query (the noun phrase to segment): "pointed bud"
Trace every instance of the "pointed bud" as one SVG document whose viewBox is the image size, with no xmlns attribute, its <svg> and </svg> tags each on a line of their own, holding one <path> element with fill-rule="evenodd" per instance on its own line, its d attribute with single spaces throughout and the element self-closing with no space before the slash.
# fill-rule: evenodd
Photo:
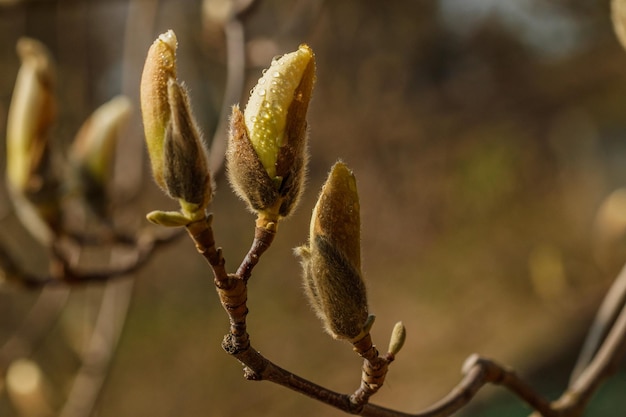
<svg viewBox="0 0 626 417">
<path fill-rule="evenodd" d="M 402 322 L 397 322 L 393 328 L 388 349 L 388 352 L 395 356 L 399 352 L 403 346 L 405 341 L 406 335 L 406 331 L 404 326 Z"/>
<path fill-rule="evenodd" d="M 267 213 L 269 217 L 283 217 L 288 216 L 298 202 L 303 186 L 306 167 L 306 116 L 315 79 L 315 62 L 312 50 L 307 45 L 301 45 L 298 50 L 274 60 L 253 89 L 243 115 L 236 106 L 232 116 L 227 160 L 230 180 L 236 192 L 247 202 L 253 211 Z"/>
<path fill-rule="evenodd" d="M 141 86 L 141 104 L 145 135 L 155 180 L 167 194 L 173 198 L 178 199 L 184 214 L 190 219 L 204 215 L 204 210 L 211 200 L 213 189 L 207 161 L 207 152 L 200 133 L 192 114 L 190 102 L 187 93 L 176 80 L 176 38 L 174 32 L 170 30 L 158 38 L 150 48 L 143 71 Z"/>
<path fill-rule="evenodd" d="M 161 188 L 166 189 L 163 177 L 163 161 L 164 153 L 163 149 L 166 131 L 170 118 L 170 109 L 168 87 L 168 81 L 176 78 L 176 58 L 177 40 L 173 31 L 169 30 L 157 38 L 149 49 L 142 74 L 140 90 L 140 98 L 142 115 L 145 136 L 153 174 L 156 182 Z"/>
<path fill-rule="evenodd" d="M 112 172 L 116 143 L 123 125 L 128 121 L 132 107 L 130 100 L 124 96 L 117 96 L 101 106 L 87 119 L 77 134 L 70 150 L 70 159 L 79 190 L 83 195 L 85 200 L 96 213 L 102 216 L 106 213 L 107 197 L 106 188 Z"/>
<path fill-rule="evenodd" d="M 369 319 L 365 285 L 361 277 L 360 244 L 360 211 L 355 178 L 350 170 L 339 161 L 333 168 L 324 186 L 313 212 L 308 245 L 296 249 L 296 254 L 300 256 L 304 272 L 304 281 L 305 291 L 311 304 L 323 323 L 326 330 L 334 337 L 340 339 L 356 340 L 363 336 L 366 327 L 373 319 Z"/>
<path fill-rule="evenodd" d="M 59 200 L 58 176 L 53 167 L 49 137 L 49 130 L 56 117 L 56 107 L 53 89 L 55 82 L 55 69 L 53 61 L 46 47 L 35 39 L 23 38 L 18 41 L 17 51 L 22 63 L 16 81 L 7 121 L 7 170 L 6 181 L 18 216 L 22 222 L 41 243 L 47 244 L 51 242 L 53 233 L 60 227 L 61 219 Z"/>
<path fill-rule="evenodd" d="M 17 51 L 22 63 L 16 81 L 7 123 L 7 179 L 15 189 L 26 190 L 47 154 L 49 130 L 56 117 L 56 107 L 53 89 L 56 81 L 54 64 L 47 48 L 41 43 L 33 39 L 23 38 L 18 41 Z"/>
</svg>

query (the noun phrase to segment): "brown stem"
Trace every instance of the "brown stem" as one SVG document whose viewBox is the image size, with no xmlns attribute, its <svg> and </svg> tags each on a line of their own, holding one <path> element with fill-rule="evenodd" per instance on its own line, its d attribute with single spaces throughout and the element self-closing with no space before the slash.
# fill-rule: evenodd
<svg viewBox="0 0 626 417">
<path fill-rule="evenodd" d="M 259 260 L 261 255 L 269 248 L 276 234 L 276 230 L 272 228 L 262 227 L 257 226 L 255 229 L 255 234 L 253 242 L 249 250 L 237 271 L 236 275 L 246 282 L 250 278 L 252 270 L 255 267 Z"/>
<path fill-rule="evenodd" d="M 193 240 L 199 253 L 204 257 L 211 266 L 214 272 L 216 281 L 224 281 L 229 279 L 225 269 L 225 261 L 222 255 L 221 249 L 216 247 L 215 241 L 211 225 L 212 219 L 212 214 L 203 219 L 192 223 L 186 226 L 188 233 Z"/>
<path fill-rule="evenodd" d="M 616 371 L 618 365 L 626 354 L 626 307 L 623 307 L 614 324 L 593 359 L 589 364 L 572 383 L 568 389 L 555 404 L 555 407 L 564 411 L 563 415 L 572 416 L 572 417 L 581 415 L 589 402 L 601 383 L 612 374 Z"/>
<path fill-rule="evenodd" d="M 364 359 L 362 369 L 362 374 L 360 387 L 350 397 L 350 401 L 358 411 L 369 401 L 370 397 L 376 393 L 383 385 L 387 372 L 389 363 L 393 360 L 393 355 L 379 356 L 379 352 L 373 344 L 370 333 L 367 333 L 365 336 L 353 344 L 355 352 Z"/>
</svg>

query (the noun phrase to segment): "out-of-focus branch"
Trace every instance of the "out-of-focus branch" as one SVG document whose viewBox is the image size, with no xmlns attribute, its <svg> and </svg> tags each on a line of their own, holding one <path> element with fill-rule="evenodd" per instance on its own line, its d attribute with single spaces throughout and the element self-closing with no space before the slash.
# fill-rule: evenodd
<svg viewBox="0 0 626 417">
<path fill-rule="evenodd" d="M 0 348 L 0 372 L 4 372 L 11 362 L 19 358 L 28 357 L 36 346 L 49 332 L 57 321 L 68 299 L 70 292 L 69 287 L 45 287 L 39 295 L 37 300 L 30 310 L 28 314 L 24 319 L 20 326 Z"/>
<path fill-rule="evenodd" d="M 117 345 L 126 320 L 134 284 L 134 280 L 125 280 L 121 281 L 107 281 L 93 332 L 83 358 L 82 363 L 66 401 L 59 415 L 61 417 L 87 417 L 91 415 L 106 378 L 111 359 Z"/>
<path fill-rule="evenodd" d="M 585 370 L 594 357 L 596 353 L 614 324 L 617 318 L 621 313 L 626 303 L 626 267 L 625 265 L 612 285 L 598 310 L 584 343 L 570 379 L 570 385 L 574 385 L 575 382 Z"/>
<path fill-rule="evenodd" d="M 227 61 L 226 66 L 227 72 L 225 88 L 219 119 L 211 144 L 209 156 L 209 167 L 213 175 L 217 176 L 221 171 L 223 167 L 227 141 L 228 121 L 231 111 L 231 107 L 241 99 L 245 78 L 245 33 L 244 26 L 240 20 L 240 16 L 253 4 L 255 0 L 244 0 L 246 1 L 233 2 L 232 9 L 223 24 L 223 28 L 226 44 Z"/>
<path fill-rule="evenodd" d="M 95 282 L 103 282 L 133 273 L 145 265 L 159 248 L 173 241 L 183 234 L 179 230 L 169 231 L 164 235 L 157 235 L 150 231 L 141 232 L 135 243 L 131 248 L 129 253 L 131 259 L 120 265 L 116 265 L 100 270 L 91 269 L 83 271 L 69 263 L 67 255 L 63 253 L 57 245 L 52 248 L 54 264 L 53 270 L 50 275 L 40 276 L 24 270 L 10 255 L 0 242 L 0 276 L 4 281 L 21 286 L 28 289 L 36 289 L 44 286 L 71 285 L 82 285 Z"/>
</svg>

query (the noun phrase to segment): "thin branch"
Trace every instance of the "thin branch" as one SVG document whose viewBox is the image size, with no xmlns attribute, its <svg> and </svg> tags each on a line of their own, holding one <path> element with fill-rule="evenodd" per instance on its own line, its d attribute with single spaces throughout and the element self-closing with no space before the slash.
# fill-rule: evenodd
<svg viewBox="0 0 626 417">
<path fill-rule="evenodd" d="M 57 246 L 53 247 L 53 259 L 56 266 L 53 272 L 46 276 L 41 276 L 27 272 L 12 258 L 0 242 L 0 276 L 7 282 L 19 285 L 27 289 L 36 289 L 46 286 L 81 285 L 96 282 L 103 282 L 130 274 L 140 269 L 150 260 L 157 249 L 173 241 L 182 235 L 178 230 L 162 235 L 154 235 L 150 230 L 140 234 L 132 248 L 132 260 L 124 265 L 119 265 L 99 271 L 95 270 L 83 271 L 69 264 L 66 257 Z"/>
<path fill-rule="evenodd" d="M 571 410 L 572 414 L 566 414 L 576 416 L 581 415 L 590 400 L 602 382 L 615 372 L 619 364 L 626 355 L 626 307 L 623 307 L 618 317 L 597 353 L 589 364 L 571 385 L 563 395 L 557 402 L 557 408 L 565 410 Z"/>
<path fill-rule="evenodd" d="M 62 417 L 87 417 L 91 415 L 105 381 L 112 356 L 119 341 L 127 316 L 134 284 L 134 280 L 126 280 L 122 281 L 108 281 L 105 288 L 95 326 L 80 368 L 62 410 L 58 416 Z"/>
<path fill-rule="evenodd" d="M 544 417 L 557 417 L 562 415 L 556 410 L 552 409 L 550 403 L 538 394 L 512 371 L 501 366 L 494 362 L 475 355 L 469 358 L 464 366 L 465 377 L 457 387 L 443 400 L 421 413 L 409 414 L 389 409 L 372 404 L 365 404 L 372 392 L 363 393 L 364 397 L 363 401 L 353 401 L 353 395 L 341 394 L 321 386 L 281 368 L 266 358 L 251 346 L 249 336 L 246 329 L 247 305 L 247 279 L 238 274 L 228 274 L 225 269 L 221 250 L 216 247 L 215 241 L 211 225 L 212 217 L 208 215 L 205 220 L 195 222 L 188 225 L 187 230 L 194 241 L 198 250 L 213 268 L 215 284 L 222 304 L 228 315 L 230 323 L 230 333 L 226 335 L 222 343 L 224 350 L 245 365 L 245 377 L 250 380 L 264 380 L 279 384 L 349 413 L 375 417 L 444 417 L 449 416 L 467 404 L 484 384 L 491 383 L 505 387 L 536 410 L 540 411 Z M 261 254 L 266 251 L 274 237 L 264 244 L 259 244 L 262 240 L 261 228 L 257 228 L 252 246 L 238 270 L 249 274 Z M 376 365 L 379 354 L 370 343 L 365 343 L 361 353 L 365 359 Z M 384 377 L 385 370 L 379 375 L 374 375 L 373 378 Z M 387 358 L 387 364 L 393 359 Z"/>
<path fill-rule="evenodd" d="M 253 269 L 259 261 L 260 257 L 270 246 L 276 234 L 276 230 L 257 226 L 255 229 L 255 233 L 253 242 L 249 250 L 237 271 L 236 275 L 246 282 L 250 277 Z"/>
<path fill-rule="evenodd" d="M 622 269 L 607 293 L 600 307 L 597 312 L 586 338 L 573 371 L 570 378 L 570 386 L 577 380 L 591 361 L 614 324 L 620 312 L 626 304 L 626 264 Z"/>
<path fill-rule="evenodd" d="M 57 288 L 45 287 L 40 293 L 37 300 L 30 310 L 18 329 L 14 331 L 9 339 L 4 343 L 0 349 L 0 372 L 3 373 L 11 362 L 22 357 L 28 357 L 40 342 L 51 330 L 57 321 L 62 311 L 66 304 L 70 294 L 70 288 Z"/>
<path fill-rule="evenodd" d="M 238 17 L 252 4 L 254 0 L 250 0 L 247 4 L 239 5 L 239 10 L 235 11 L 230 18 L 225 24 L 223 28 L 226 40 L 227 66 L 227 75 L 224 95 L 220 112 L 219 121 L 212 140 L 209 156 L 209 167 L 214 176 L 222 171 L 227 143 L 228 122 L 228 118 L 231 113 L 231 107 L 241 99 L 245 79 L 244 75 L 245 69 L 245 38 L 244 27 Z"/>
</svg>

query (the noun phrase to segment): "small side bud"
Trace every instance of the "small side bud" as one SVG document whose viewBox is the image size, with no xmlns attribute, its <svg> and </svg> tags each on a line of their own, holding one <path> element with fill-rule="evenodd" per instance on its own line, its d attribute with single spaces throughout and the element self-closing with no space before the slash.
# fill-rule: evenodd
<svg viewBox="0 0 626 417">
<path fill-rule="evenodd" d="M 128 120 L 132 109 L 131 100 L 124 96 L 117 96 L 101 106 L 87 119 L 77 134 L 70 150 L 70 160 L 72 167 L 72 175 L 85 201 L 95 213 L 104 216 L 107 210 L 107 185 L 111 175 L 116 145 L 121 129 Z"/>
<path fill-rule="evenodd" d="M 374 317 L 368 314 L 366 290 L 361 274 L 360 247 L 360 221 L 358 195 L 354 176 L 344 164 L 339 162 L 333 168 L 323 188 L 312 215 L 309 240 L 308 244 L 295 250 L 300 258 L 304 272 L 304 282 L 305 292 L 316 313 L 322 321 L 327 332 L 337 339 L 358 340 L 371 326 Z"/>
<path fill-rule="evenodd" d="M 402 322 L 397 322 L 394 327 L 391 335 L 388 350 L 389 353 L 395 356 L 399 352 L 403 346 L 405 341 L 406 335 L 406 331 L 404 326 Z"/>
<path fill-rule="evenodd" d="M 152 211 L 146 215 L 147 220 L 157 225 L 168 227 L 180 227 L 187 226 L 191 220 L 187 217 L 181 213 L 176 211 Z"/>
<path fill-rule="evenodd" d="M 170 118 L 170 109 L 168 89 L 168 81 L 176 78 L 176 58 L 177 40 L 173 31 L 169 30 L 158 37 L 151 46 L 148 52 L 142 75 L 140 89 L 140 102 L 146 142 L 151 163 L 152 171 L 156 183 L 164 189 L 163 168 L 164 144 L 166 131 Z"/>
<path fill-rule="evenodd" d="M 285 217 L 289 215 L 297 204 L 303 188 L 307 161 L 306 152 L 306 117 L 315 79 L 315 62 L 312 50 L 306 45 L 301 45 L 298 50 L 274 60 L 253 89 L 243 114 L 235 107 L 232 115 L 227 158 L 229 177 L 234 189 L 248 204 L 251 210 L 271 218 Z M 251 159 L 259 162 L 251 163 Z"/>
</svg>

